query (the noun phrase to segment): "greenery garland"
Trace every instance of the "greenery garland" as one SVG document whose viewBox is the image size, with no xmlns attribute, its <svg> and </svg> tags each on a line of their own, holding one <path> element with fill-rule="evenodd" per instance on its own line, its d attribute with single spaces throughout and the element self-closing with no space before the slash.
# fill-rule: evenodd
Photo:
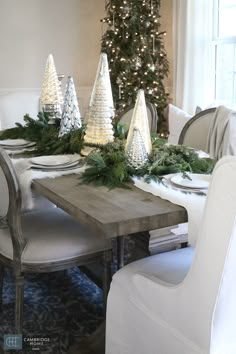
<svg viewBox="0 0 236 354">
<path fill-rule="evenodd" d="M 155 138 L 155 146 L 148 162 L 143 168 L 138 170 L 134 169 L 129 165 L 125 152 L 125 141 L 117 139 L 113 142 L 101 147 L 99 152 L 96 151 L 91 153 L 87 158 L 88 167 L 82 175 L 82 183 L 93 183 L 97 185 L 104 185 L 110 188 L 121 187 L 128 186 L 124 183 L 131 181 L 131 176 L 142 176 L 148 183 L 152 180 L 160 180 L 163 175 L 180 172 L 187 176 L 187 172 L 198 173 L 212 173 L 215 164 L 214 160 L 207 158 L 199 158 L 198 154 L 191 148 L 183 146 L 173 145 L 164 145 L 162 140 Z"/>
<path fill-rule="evenodd" d="M 160 180 L 163 175 L 179 172 L 186 174 L 189 172 L 198 173 L 211 173 L 215 165 L 215 161 L 207 158 L 200 158 L 193 148 L 180 145 L 170 145 L 166 144 L 166 140 L 158 138 L 157 134 L 151 134 L 153 148 L 152 152 L 147 163 L 142 169 L 136 170 L 129 165 L 125 151 L 125 140 L 127 136 L 128 127 L 119 123 L 114 123 L 113 127 L 114 131 L 115 141 L 104 146 L 94 146 L 94 151 L 85 159 L 88 166 L 81 177 L 83 183 L 93 183 L 97 185 L 104 185 L 109 188 L 122 187 L 127 187 L 127 182 L 131 181 L 131 176 L 143 176 L 148 183 L 151 180 Z M 16 127 L 2 131 L 0 135 L 0 140 L 22 138 L 27 140 L 36 142 L 36 146 L 34 151 L 34 155 L 50 155 L 75 153 L 79 153 L 84 145 L 84 137 L 86 126 L 84 125 L 79 130 L 74 130 L 60 138 L 58 138 L 60 122 L 58 119 L 55 125 L 48 125 L 49 118 L 47 114 L 40 111 L 36 120 L 27 115 L 24 116 L 25 125 L 24 126 L 16 122 Z"/>
</svg>

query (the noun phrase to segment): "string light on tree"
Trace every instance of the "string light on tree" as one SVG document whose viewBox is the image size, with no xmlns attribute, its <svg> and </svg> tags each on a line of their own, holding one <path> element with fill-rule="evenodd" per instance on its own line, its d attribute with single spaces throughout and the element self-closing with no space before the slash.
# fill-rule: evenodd
<svg viewBox="0 0 236 354">
<path fill-rule="evenodd" d="M 161 31 L 160 24 L 160 4 L 161 0 L 144 0 L 140 1 L 134 0 L 107 0 L 106 5 L 106 16 L 103 20 L 109 25 L 102 38 L 102 51 L 107 53 L 109 64 L 111 70 L 110 74 L 113 93 L 117 114 L 120 114 L 128 106 L 135 103 L 137 91 L 142 88 L 145 92 L 146 99 L 157 107 L 159 118 L 159 131 L 168 132 L 166 123 L 163 116 L 163 110 L 168 102 L 168 95 L 165 90 L 163 82 L 168 73 L 168 62 L 164 46 L 163 37 L 167 32 Z"/>
</svg>

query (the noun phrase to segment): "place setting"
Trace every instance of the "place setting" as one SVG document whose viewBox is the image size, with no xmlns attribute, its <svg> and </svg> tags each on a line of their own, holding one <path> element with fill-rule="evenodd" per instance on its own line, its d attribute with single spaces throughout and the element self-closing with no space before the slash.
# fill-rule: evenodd
<svg viewBox="0 0 236 354">
<path fill-rule="evenodd" d="M 1 147 L 6 150 L 13 152 L 22 152 L 29 149 L 31 150 L 34 149 L 34 148 L 36 144 L 37 143 L 29 141 L 22 139 L 6 139 L 4 140 L 0 140 L 0 147 Z"/>
<path fill-rule="evenodd" d="M 42 156 L 36 157 L 29 159 L 30 165 L 30 169 L 42 171 L 64 171 L 76 169 L 79 167 L 83 166 L 84 162 L 84 160 L 80 155 L 76 154 L 74 155 L 62 155 Z"/>
<path fill-rule="evenodd" d="M 208 189 L 212 176 L 208 174 L 186 173 L 185 174 L 181 173 L 177 173 L 175 174 L 171 174 L 164 176 L 163 177 L 162 181 L 167 187 L 169 186 L 173 188 L 184 192 L 202 194 L 206 195 L 208 190 Z"/>
</svg>

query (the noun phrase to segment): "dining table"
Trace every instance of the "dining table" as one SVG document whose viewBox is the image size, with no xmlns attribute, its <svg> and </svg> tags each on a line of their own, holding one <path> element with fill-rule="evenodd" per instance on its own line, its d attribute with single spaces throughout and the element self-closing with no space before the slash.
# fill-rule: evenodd
<svg viewBox="0 0 236 354">
<path fill-rule="evenodd" d="M 196 237 L 201 218 L 200 212 L 203 208 L 205 202 L 206 190 L 199 189 L 190 191 L 190 189 L 186 190 L 186 186 L 176 184 L 171 181 L 182 176 L 165 176 L 162 181 L 146 183 L 144 178 L 132 177 L 133 183 L 127 183 L 125 188 L 116 188 L 110 189 L 104 186 L 83 183 L 81 175 L 86 167 L 80 155 L 64 155 L 21 158 L 21 152 L 30 143 L 23 141 L 15 141 L 10 140 L 2 142 L 8 148 L 21 185 L 22 192 L 23 206 L 26 210 L 35 207 L 34 200 L 34 193 L 45 198 L 96 232 L 97 237 L 103 237 L 116 242 L 116 247 L 112 248 L 117 262 L 117 269 L 124 267 L 124 247 L 126 235 L 137 240 L 141 232 L 145 239 L 143 244 L 147 248 L 145 253 L 148 254 L 148 248 L 150 235 L 148 231 L 166 228 L 189 221 L 189 241 L 193 241 Z M 79 343 L 79 347 L 71 348 L 70 353 L 82 354 L 91 353 L 102 354 L 105 350 L 105 323 L 102 323 L 92 335 Z M 198 214 L 197 218 L 193 217 Z"/>
<path fill-rule="evenodd" d="M 162 228 L 182 223 L 187 221 L 187 212 L 185 208 L 139 189 L 132 184 L 128 184 L 126 188 L 119 188 L 109 189 L 104 186 L 98 186 L 91 184 L 83 184 L 78 174 L 72 174 L 54 178 L 33 179 L 32 186 L 35 191 L 46 198 L 78 220 L 97 232 L 98 237 L 105 237 L 111 239 L 116 239 L 117 245 L 118 269 L 124 266 L 124 239 L 126 235 L 133 236 L 140 232 L 146 232 L 150 230 Z M 103 323 L 92 335 L 79 344 L 79 347 L 74 347 L 70 349 L 69 353 L 83 354 L 88 353 L 104 353 L 105 337 L 105 323 Z"/>
</svg>

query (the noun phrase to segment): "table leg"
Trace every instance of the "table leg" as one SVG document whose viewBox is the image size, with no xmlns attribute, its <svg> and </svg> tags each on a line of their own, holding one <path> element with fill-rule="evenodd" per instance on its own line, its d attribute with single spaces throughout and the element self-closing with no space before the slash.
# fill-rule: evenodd
<svg viewBox="0 0 236 354">
<path fill-rule="evenodd" d="M 116 238 L 117 248 L 117 270 L 121 269 L 124 265 L 124 250 L 125 240 L 125 236 L 120 236 Z"/>
</svg>

